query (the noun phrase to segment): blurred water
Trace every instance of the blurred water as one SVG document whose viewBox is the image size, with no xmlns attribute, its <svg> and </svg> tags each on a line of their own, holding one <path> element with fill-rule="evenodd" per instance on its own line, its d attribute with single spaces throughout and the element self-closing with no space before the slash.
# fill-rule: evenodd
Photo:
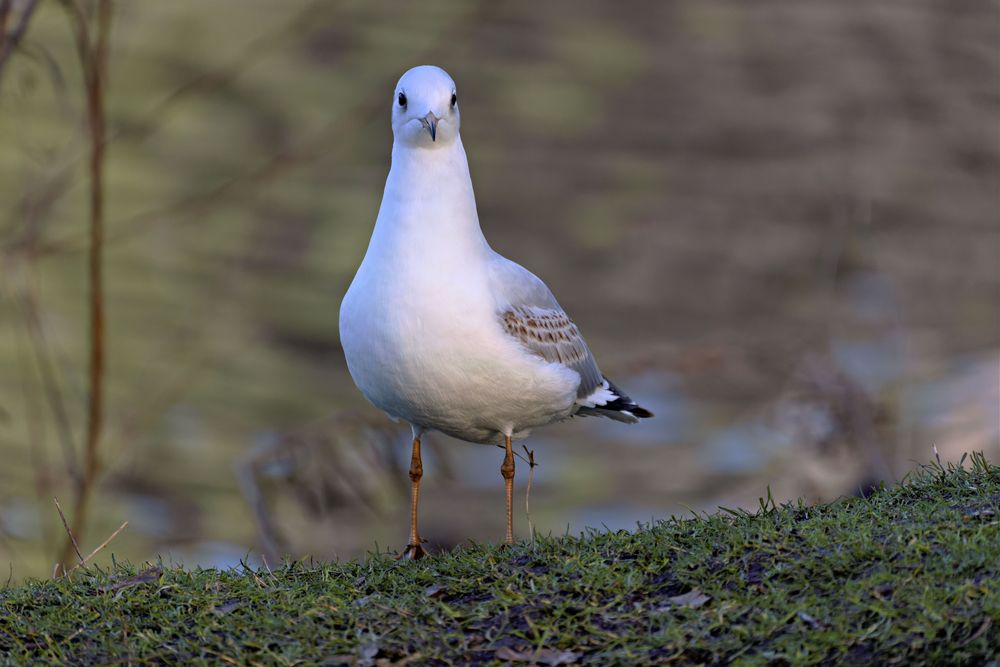
<svg viewBox="0 0 1000 667">
<path fill-rule="evenodd" d="M 0 508 L 0 534 L 19 540 L 35 540 L 41 538 L 41 524 L 38 507 L 32 499 L 21 496 L 15 496 L 6 499 Z"/>
<path fill-rule="evenodd" d="M 242 568 L 243 563 L 252 568 L 258 568 L 262 566 L 262 562 L 251 553 L 246 547 L 219 541 L 204 541 L 182 548 L 173 548 L 161 554 L 166 562 L 189 568 L 213 568 L 223 570 L 238 570 Z"/>
<path fill-rule="evenodd" d="M 588 426 L 601 437 L 634 446 L 658 446 L 690 439 L 696 434 L 696 427 L 699 417 L 696 403 L 684 394 L 681 378 L 674 373 L 649 370 L 627 378 L 628 393 L 641 398 L 642 405 L 656 415 L 656 421 L 643 421 L 626 429 L 615 423 L 605 420 L 597 420 Z"/>
<path fill-rule="evenodd" d="M 625 530 L 631 532 L 639 530 L 642 526 L 668 517 L 664 515 L 662 507 L 650 507 L 620 506 L 608 505 L 595 507 L 583 507 L 572 514 L 566 529 L 566 534 L 579 534 L 589 528 L 613 531 Z"/>
</svg>

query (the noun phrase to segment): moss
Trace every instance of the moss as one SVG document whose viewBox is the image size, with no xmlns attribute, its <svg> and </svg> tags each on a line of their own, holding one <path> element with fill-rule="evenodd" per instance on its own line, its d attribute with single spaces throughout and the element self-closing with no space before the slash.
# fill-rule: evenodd
<svg viewBox="0 0 1000 667">
<path fill-rule="evenodd" d="M 78 572 L 71 580 L 35 581 L 0 592 L 0 663 L 57 662 L 61 663 L 162 662 L 193 664 L 391 664 L 408 659 L 419 664 L 534 662 L 541 664 L 739 663 L 744 664 L 984 664 L 1000 652 L 1000 468 L 975 455 L 965 467 L 927 468 L 898 486 L 820 506 L 777 505 L 763 498 L 758 513 L 724 510 L 717 515 L 662 522 L 637 532 L 592 532 L 578 537 L 546 538 L 508 548 L 476 544 L 418 562 L 398 562 L 384 554 L 342 564 L 290 562 L 273 569 L 187 571 L 160 564 Z"/>
</svg>

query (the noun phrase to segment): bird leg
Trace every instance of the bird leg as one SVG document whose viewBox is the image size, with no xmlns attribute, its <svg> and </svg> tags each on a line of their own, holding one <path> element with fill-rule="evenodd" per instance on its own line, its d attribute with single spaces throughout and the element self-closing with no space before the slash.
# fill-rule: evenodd
<svg viewBox="0 0 1000 667">
<path fill-rule="evenodd" d="M 417 525 L 420 481 L 423 473 L 419 437 L 414 437 L 412 445 L 412 451 L 409 475 L 411 482 L 411 523 L 409 544 L 398 558 L 416 560 L 428 554 L 421 545 L 422 541 L 419 535 Z"/>
<path fill-rule="evenodd" d="M 512 447 L 511 436 L 505 435 L 505 457 L 501 466 L 500 470 L 505 482 L 506 508 L 506 544 L 513 544 L 513 482 L 515 471 L 515 465 Z"/>
</svg>

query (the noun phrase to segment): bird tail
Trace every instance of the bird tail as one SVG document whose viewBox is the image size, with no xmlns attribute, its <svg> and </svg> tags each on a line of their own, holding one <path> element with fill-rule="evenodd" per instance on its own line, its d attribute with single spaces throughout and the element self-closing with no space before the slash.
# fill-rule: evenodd
<svg viewBox="0 0 1000 667">
<path fill-rule="evenodd" d="M 581 405 L 575 414 L 583 416 L 601 416 L 625 423 L 636 423 L 641 419 L 654 417 L 653 413 L 639 405 L 610 381 L 603 377 L 603 382 L 599 390 L 603 390 L 602 402 L 587 400 L 594 405 Z"/>
</svg>

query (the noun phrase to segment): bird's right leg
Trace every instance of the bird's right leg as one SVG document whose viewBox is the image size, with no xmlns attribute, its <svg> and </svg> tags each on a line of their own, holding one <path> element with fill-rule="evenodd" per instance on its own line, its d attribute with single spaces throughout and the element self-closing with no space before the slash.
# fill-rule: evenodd
<svg viewBox="0 0 1000 667">
<path fill-rule="evenodd" d="M 421 544 L 422 540 L 419 535 L 418 528 L 418 511 L 420 482 L 423 474 L 421 455 L 421 444 L 419 435 L 415 435 L 412 444 L 412 451 L 409 475 L 411 482 L 411 523 L 409 544 L 399 557 L 401 559 L 418 559 L 428 554 Z"/>
<path fill-rule="evenodd" d="M 513 534 L 513 483 L 515 472 L 515 467 L 511 436 L 505 434 L 505 457 L 501 466 L 501 474 L 505 481 L 506 519 L 506 531 L 505 544 L 509 545 L 514 543 Z"/>
</svg>

